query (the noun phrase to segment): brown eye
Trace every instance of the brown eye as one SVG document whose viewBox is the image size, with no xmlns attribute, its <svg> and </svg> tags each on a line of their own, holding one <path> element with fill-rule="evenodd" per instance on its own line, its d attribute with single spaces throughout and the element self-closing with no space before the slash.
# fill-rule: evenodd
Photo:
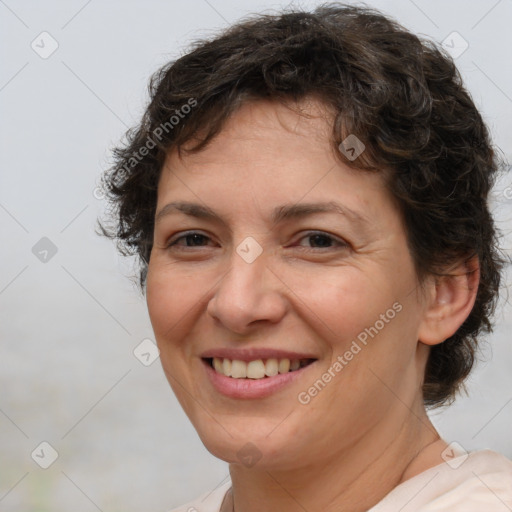
<svg viewBox="0 0 512 512">
<path fill-rule="evenodd" d="M 167 246 L 168 249 L 173 246 L 186 247 L 202 247 L 204 242 L 211 239 L 209 237 L 201 233 L 197 232 L 190 232 L 182 235 L 170 242 Z M 185 240 L 185 245 L 181 244 L 177 244 L 182 240 Z"/>
<path fill-rule="evenodd" d="M 301 238 L 300 240 L 307 240 L 315 247 L 305 247 L 311 249 L 328 249 L 337 247 L 348 247 L 347 243 L 332 236 L 326 233 L 320 232 L 311 232 Z"/>
<path fill-rule="evenodd" d="M 311 241 L 313 241 L 313 244 L 323 248 L 332 246 L 333 238 L 325 235 L 319 234 L 315 234 L 313 235 L 309 235 L 307 238 Z"/>
</svg>

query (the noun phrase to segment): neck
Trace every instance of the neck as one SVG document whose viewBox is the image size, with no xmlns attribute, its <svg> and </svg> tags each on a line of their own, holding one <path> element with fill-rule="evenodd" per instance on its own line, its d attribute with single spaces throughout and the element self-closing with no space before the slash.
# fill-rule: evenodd
<svg viewBox="0 0 512 512">
<path fill-rule="evenodd" d="M 375 505 L 398 484 L 442 462 L 440 454 L 446 444 L 441 439 L 429 420 L 422 404 L 413 411 L 406 409 L 402 416 L 391 421 L 380 423 L 350 446 L 346 446 L 336 449 L 335 443 L 330 443 L 331 454 L 294 469 L 285 471 L 272 468 L 247 468 L 239 464 L 230 464 L 232 491 L 223 504 L 222 512 L 268 512 L 276 510 L 286 510 L 290 512 L 332 512 L 342 510 L 353 512 L 363 512 Z"/>
</svg>

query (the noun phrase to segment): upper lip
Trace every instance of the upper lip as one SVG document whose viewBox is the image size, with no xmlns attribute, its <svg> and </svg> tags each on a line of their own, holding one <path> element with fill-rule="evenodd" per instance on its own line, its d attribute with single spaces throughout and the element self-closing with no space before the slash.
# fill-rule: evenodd
<svg viewBox="0 0 512 512">
<path fill-rule="evenodd" d="M 309 359 L 318 359 L 310 353 L 281 350 L 266 348 L 246 348 L 242 349 L 224 348 L 216 348 L 207 350 L 201 354 L 202 359 L 215 358 L 224 358 L 232 360 L 238 360 L 248 362 L 259 359 L 288 359 L 292 360 Z"/>
</svg>

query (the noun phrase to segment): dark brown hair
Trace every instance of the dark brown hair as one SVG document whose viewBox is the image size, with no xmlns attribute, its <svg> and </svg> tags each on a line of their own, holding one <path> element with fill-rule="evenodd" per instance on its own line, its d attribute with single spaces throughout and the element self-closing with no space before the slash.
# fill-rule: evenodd
<svg viewBox="0 0 512 512">
<path fill-rule="evenodd" d="M 498 251 L 496 231 L 486 202 L 498 167 L 485 124 L 470 97 L 451 58 L 432 42 L 420 39 L 383 14 L 367 8 L 328 3 L 310 12 L 294 10 L 272 15 L 255 15 L 233 26 L 214 39 L 195 43 L 188 53 L 157 71 L 149 82 L 150 102 L 139 125 L 128 132 L 126 143 L 114 149 L 114 165 L 102 176 L 110 206 L 110 226 L 100 224 L 101 233 L 117 241 L 118 249 L 125 255 L 137 255 L 140 263 L 139 282 L 143 292 L 152 245 L 158 181 L 164 160 L 170 148 L 182 150 L 185 143 L 196 142 L 190 151 L 200 151 L 222 128 L 224 122 L 242 103 L 260 98 L 289 103 L 316 97 L 333 112 L 332 145 L 336 149 L 348 134 L 356 135 L 367 147 L 363 154 L 352 162 L 337 150 L 340 159 L 352 167 L 375 172 L 386 168 L 388 187 L 401 209 L 411 251 L 420 280 L 428 274 L 445 274 L 451 265 L 477 256 L 480 264 L 480 281 L 475 305 L 467 319 L 453 336 L 431 349 L 424 380 L 424 402 L 428 407 L 450 402 L 474 364 L 478 333 L 491 330 L 490 317 L 496 305 L 503 262 Z"/>
</svg>

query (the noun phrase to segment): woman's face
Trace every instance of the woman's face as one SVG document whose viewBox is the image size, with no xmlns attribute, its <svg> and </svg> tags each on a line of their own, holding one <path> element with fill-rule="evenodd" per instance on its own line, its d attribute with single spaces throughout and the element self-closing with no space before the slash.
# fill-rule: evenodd
<svg viewBox="0 0 512 512">
<path fill-rule="evenodd" d="M 147 302 L 164 369 L 171 386 L 206 447 L 220 459 L 251 466 L 256 460 L 261 467 L 298 467 L 314 459 L 334 457 L 366 438 L 399 429 L 407 412 L 421 402 L 421 383 L 427 352 L 417 337 L 425 310 L 399 212 L 383 184 L 382 174 L 353 170 L 336 159 L 329 144 L 330 126 L 317 103 L 308 103 L 309 119 L 270 101 L 247 103 L 231 117 L 219 135 L 201 152 L 180 157 L 174 151 L 168 155 L 159 184 L 154 241 L 147 278 Z"/>
</svg>

